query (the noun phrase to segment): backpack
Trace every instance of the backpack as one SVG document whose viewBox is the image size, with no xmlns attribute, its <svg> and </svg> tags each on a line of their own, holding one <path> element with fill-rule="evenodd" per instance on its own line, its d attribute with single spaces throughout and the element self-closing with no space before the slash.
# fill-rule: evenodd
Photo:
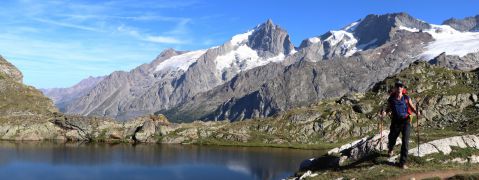
<svg viewBox="0 0 479 180">
<path fill-rule="evenodd" d="M 406 96 L 405 98 L 407 109 L 407 111 L 408 115 L 412 115 L 413 114 L 413 110 L 412 109 L 409 105 L 410 98 L 411 97 L 407 96 L 407 91 L 406 88 L 403 88 L 403 93 L 402 91 L 403 96 Z"/>
<path fill-rule="evenodd" d="M 407 92 L 406 88 L 403 88 L 403 92 L 402 93 L 405 99 L 405 101 L 407 109 L 407 116 L 404 118 L 408 118 L 408 117 L 413 114 L 413 110 L 412 109 L 409 105 L 410 98 L 407 94 Z M 391 97 L 395 98 L 395 93 L 391 93 L 390 96 Z"/>
</svg>

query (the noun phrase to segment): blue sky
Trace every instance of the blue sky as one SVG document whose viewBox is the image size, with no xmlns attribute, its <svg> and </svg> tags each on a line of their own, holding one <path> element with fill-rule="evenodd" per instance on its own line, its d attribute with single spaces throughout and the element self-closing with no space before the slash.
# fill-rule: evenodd
<svg viewBox="0 0 479 180">
<path fill-rule="evenodd" d="M 243 0 L 239 1 L 225 0 L 115 0 L 107 1 L 89 0 L 3 0 L 0 10 L 0 54 L 18 67 L 24 73 L 24 83 L 40 88 L 68 87 L 89 76 L 106 75 L 116 70 L 129 70 L 141 64 L 150 62 L 164 49 L 170 47 L 181 50 L 191 50 L 207 48 L 221 44 L 234 35 L 248 30 L 270 18 L 288 31 L 294 44 L 298 46 L 303 39 L 323 34 L 329 30 L 338 29 L 369 14 L 381 14 L 393 12 L 407 12 L 415 17 L 431 23 L 439 24 L 450 17 L 462 18 L 479 14 L 479 0 L 434 1 L 430 0 L 336 0 L 332 1 L 308 0 Z"/>
</svg>

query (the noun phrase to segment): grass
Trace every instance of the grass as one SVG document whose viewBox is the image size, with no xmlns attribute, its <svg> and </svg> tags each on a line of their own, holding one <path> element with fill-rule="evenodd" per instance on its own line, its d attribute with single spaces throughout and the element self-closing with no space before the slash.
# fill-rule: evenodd
<svg viewBox="0 0 479 180">
<path fill-rule="evenodd" d="M 34 88 L 15 81 L 12 79 L 7 77 L 1 76 L 0 88 L 2 88 L 0 92 L 0 114 L 5 116 L 12 115 L 17 115 L 14 113 L 19 112 L 22 114 L 29 114 L 27 113 L 46 115 L 51 115 L 52 113 L 57 111 L 53 104 L 51 100 L 46 97 L 39 91 Z"/>
<path fill-rule="evenodd" d="M 475 180 L 479 179 L 479 173 L 469 173 L 465 174 L 459 174 L 452 177 L 448 178 L 448 180 Z"/>
<path fill-rule="evenodd" d="M 450 156 L 446 156 L 439 154 L 430 155 L 421 158 L 419 157 L 409 156 L 408 163 L 409 169 L 405 170 L 399 168 L 393 164 L 387 161 L 386 152 L 379 153 L 372 155 L 372 157 L 364 162 L 353 166 L 335 169 L 332 170 L 318 171 L 319 176 L 314 177 L 309 179 L 335 179 L 341 177 L 345 179 L 386 179 L 404 176 L 404 175 L 434 171 L 455 170 L 475 170 L 479 169 L 479 165 L 466 163 L 465 164 L 440 162 L 440 160 L 449 159 L 456 157 L 467 157 L 472 154 L 477 154 L 479 150 L 475 149 L 454 149 Z M 436 158 L 432 160 L 428 159 Z"/>
</svg>

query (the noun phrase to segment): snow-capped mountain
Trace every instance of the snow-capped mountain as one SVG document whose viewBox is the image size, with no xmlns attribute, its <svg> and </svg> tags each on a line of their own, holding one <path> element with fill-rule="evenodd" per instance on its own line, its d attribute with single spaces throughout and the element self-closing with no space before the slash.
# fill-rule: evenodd
<svg viewBox="0 0 479 180">
<path fill-rule="evenodd" d="M 397 29 L 397 27 L 408 27 L 416 29 L 422 29 L 429 28 L 428 24 L 422 21 L 416 19 L 404 13 L 396 13 L 398 14 L 376 15 L 369 15 L 362 19 L 352 23 L 339 30 L 332 30 L 320 36 L 309 38 L 305 40 L 301 43 L 300 47 L 306 54 L 306 59 L 310 61 L 314 61 L 332 59 L 336 57 L 348 57 L 357 52 L 378 47 L 379 46 L 390 40 L 391 34 L 389 33 L 394 33 Z"/>
<path fill-rule="evenodd" d="M 413 29 L 405 27 L 399 27 L 402 29 L 413 32 L 417 32 L 421 31 L 430 34 L 435 40 L 426 46 L 426 50 L 422 53 L 420 58 L 424 60 L 428 60 L 432 59 L 442 53 L 445 53 L 449 55 L 456 55 L 460 57 L 465 56 L 470 53 L 479 52 L 479 32 L 462 32 L 455 29 L 448 25 L 435 25 L 431 24 L 431 28 L 423 30 Z"/>
<path fill-rule="evenodd" d="M 152 113 L 164 113 L 172 120 L 181 121 L 199 119 L 219 120 L 223 119 L 238 120 L 249 118 L 270 116 L 287 109 L 311 104 L 321 99 L 339 96 L 352 92 L 364 92 L 375 83 L 400 71 L 416 60 L 423 60 L 453 68 L 464 69 L 471 69 L 479 67 L 479 59 L 477 34 L 477 24 L 473 24 L 470 19 L 445 21 L 444 25 L 433 25 L 413 17 L 405 13 L 394 13 L 381 15 L 369 15 L 338 30 L 331 30 L 322 35 L 305 39 L 297 49 L 292 44 L 286 31 L 269 20 L 248 31 L 234 36 L 222 45 L 203 50 L 187 51 L 165 50 L 151 63 L 142 65 L 129 72 L 115 72 L 105 78 L 83 96 L 69 103 L 65 110 L 69 113 L 87 115 L 106 116 L 124 119 Z"/>
<path fill-rule="evenodd" d="M 404 13 L 395 13 L 397 14 L 370 15 L 363 19 L 355 22 L 338 31 L 330 31 L 320 36 L 306 39 L 293 55 L 286 57 L 287 60 L 293 58 L 292 63 L 281 64 L 273 63 L 262 66 L 240 73 L 230 81 L 204 93 L 199 93 L 190 100 L 170 110 L 161 112 L 174 119 L 188 120 L 197 119 L 222 120 L 222 119 L 237 120 L 251 118 L 271 116 L 281 111 L 300 106 L 305 106 L 325 98 L 336 97 L 352 92 L 363 92 L 370 88 L 377 82 L 405 68 L 420 55 L 427 44 L 434 40 L 430 34 L 422 32 L 412 32 L 400 29 L 399 27 L 422 29 L 430 28 L 429 24 L 411 17 Z M 373 34 L 364 33 L 369 31 L 376 32 Z"/>
<path fill-rule="evenodd" d="M 115 72 L 106 77 L 93 88 L 84 96 L 73 101 L 64 109 L 67 113 L 87 115 L 108 116 L 120 119 L 125 119 L 145 114 L 150 114 L 162 110 L 171 108 L 201 92 L 207 91 L 230 80 L 239 73 L 253 68 L 271 63 L 283 61 L 286 56 L 294 51 L 294 47 L 290 42 L 288 34 L 281 28 L 270 20 L 244 33 L 236 35 L 222 45 L 204 50 L 190 51 L 177 51 L 170 49 L 163 52 L 153 62 L 140 66 L 129 72 Z"/>
</svg>

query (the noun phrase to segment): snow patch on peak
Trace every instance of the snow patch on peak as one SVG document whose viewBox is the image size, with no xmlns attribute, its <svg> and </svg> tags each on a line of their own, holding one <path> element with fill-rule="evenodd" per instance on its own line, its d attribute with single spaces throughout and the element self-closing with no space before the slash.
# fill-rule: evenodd
<svg viewBox="0 0 479 180">
<path fill-rule="evenodd" d="M 430 34 L 434 39 L 434 41 L 429 43 L 426 47 L 426 50 L 420 55 L 421 59 L 426 60 L 430 60 L 444 52 L 448 55 L 456 55 L 461 57 L 466 55 L 470 53 L 479 52 L 479 32 L 461 32 L 456 30 L 448 25 L 437 25 L 431 24 L 431 28 L 423 31 Z M 405 27 L 398 27 L 401 29 L 413 32 L 419 32 L 419 30 Z"/>
<path fill-rule="evenodd" d="M 309 38 L 308 41 L 315 44 L 321 42 L 321 39 L 317 37 L 311 37 L 313 38 Z"/>
<path fill-rule="evenodd" d="M 344 31 L 345 30 L 341 30 L 337 31 L 330 31 L 332 35 L 325 39 L 324 41 L 329 42 L 331 46 L 338 44 L 341 40 L 342 41 L 345 43 L 343 45 L 349 46 L 353 46 L 358 42 L 356 38 L 354 37 L 352 33 Z"/>
<path fill-rule="evenodd" d="M 205 50 L 196 50 L 198 51 L 193 51 L 178 55 L 177 55 L 165 60 L 158 65 L 157 66 L 155 70 L 156 71 L 160 71 L 165 69 L 169 69 L 180 70 L 186 71 L 189 67 L 192 64 L 202 55 L 207 51 Z"/>
<path fill-rule="evenodd" d="M 404 30 L 412 32 L 419 32 L 419 29 L 406 27 L 404 26 L 399 26 L 398 29 L 400 30 Z"/>
<path fill-rule="evenodd" d="M 329 43 L 329 46 L 336 46 L 340 42 L 339 47 L 341 50 L 343 56 L 348 57 L 352 55 L 356 52 L 362 50 L 357 48 L 357 44 L 358 40 L 356 39 L 352 33 L 342 30 L 338 30 L 340 31 L 330 31 L 331 35 L 323 41 Z"/>
<path fill-rule="evenodd" d="M 264 58 L 259 56 L 257 52 L 246 45 L 240 45 L 238 48 L 223 55 L 219 56 L 215 60 L 217 72 L 221 72 L 231 69 L 237 73 L 239 72 L 248 70 L 256 67 L 265 65 L 271 62 L 282 62 L 285 58 L 285 54 L 281 53 L 276 56 L 268 58 Z"/>
<path fill-rule="evenodd" d="M 362 20 L 357 20 L 359 21 L 356 21 L 352 23 L 341 29 L 341 30 L 349 32 L 353 32 Z"/>
<path fill-rule="evenodd" d="M 293 55 L 297 53 L 298 51 L 296 49 L 292 49 L 289 54 L 289 55 Z"/>
<path fill-rule="evenodd" d="M 235 45 L 233 46 L 239 45 L 243 43 L 248 40 L 248 37 L 255 31 L 253 30 L 249 30 L 248 32 L 236 35 L 232 37 L 230 41 L 231 45 Z"/>
</svg>

